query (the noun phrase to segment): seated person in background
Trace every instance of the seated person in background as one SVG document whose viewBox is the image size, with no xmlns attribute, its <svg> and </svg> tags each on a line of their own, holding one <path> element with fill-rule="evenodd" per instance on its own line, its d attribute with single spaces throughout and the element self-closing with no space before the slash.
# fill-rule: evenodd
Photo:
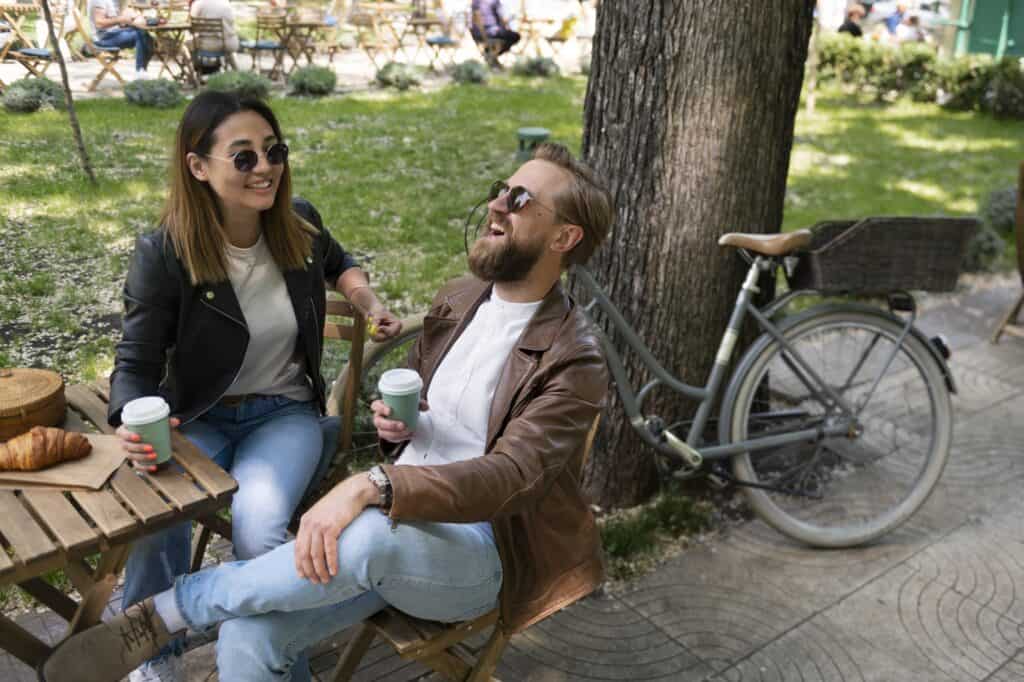
<svg viewBox="0 0 1024 682">
<path fill-rule="evenodd" d="M 926 37 L 920 26 L 920 18 L 916 15 L 907 15 L 897 27 L 895 34 L 896 43 L 919 42 L 926 42 Z"/>
<path fill-rule="evenodd" d="M 142 27 L 145 26 L 145 19 L 140 13 L 129 10 L 123 13 L 118 8 L 117 0 L 87 0 L 87 12 L 94 36 L 94 42 L 97 47 L 135 48 L 135 58 L 136 78 L 145 78 L 146 69 L 153 53 L 152 39 Z"/>
<path fill-rule="evenodd" d="M 838 29 L 838 33 L 847 33 L 857 38 L 863 37 L 863 32 L 859 22 L 863 20 L 866 15 L 866 10 L 861 4 L 855 4 L 848 9 L 845 20 Z"/>
<path fill-rule="evenodd" d="M 502 7 L 501 0 L 472 0 L 471 10 L 472 16 L 471 35 L 477 43 L 491 43 L 496 44 L 496 49 L 492 52 L 489 48 L 484 54 L 490 66 L 501 67 L 496 58 L 509 51 L 521 38 L 520 33 L 510 30 Z"/>
<path fill-rule="evenodd" d="M 216 52 L 224 52 L 224 59 L 231 67 L 237 70 L 234 54 L 239 48 L 239 41 L 236 30 L 234 13 L 228 0 L 196 0 L 190 5 L 190 17 L 213 19 L 222 19 L 224 42 L 207 39 L 200 40 L 195 46 L 196 50 L 200 50 Z"/>
<path fill-rule="evenodd" d="M 500 607 L 502 629 L 515 634 L 595 589 L 603 577 L 600 541 L 593 514 L 580 489 L 576 471 L 588 431 L 605 400 L 609 378 L 598 338 L 559 281 L 567 266 L 584 263 L 606 236 L 613 216 L 612 201 L 597 179 L 560 145 L 544 144 L 510 179 L 492 184 L 484 232 L 470 248 L 469 265 L 474 276 L 450 281 L 436 297 L 408 362 L 425 380 L 419 422 L 410 430 L 379 400 L 371 405 L 381 445 L 400 454 L 397 460 L 351 476 L 325 495 L 303 516 L 296 540 L 250 560 L 224 564 L 175 579 L 175 585 L 109 621 L 64 640 L 42 667 L 40 679 L 55 682 L 107 682 L 115 680 L 189 626 L 200 632 L 222 621 L 217 647 L 219 680 L 254 682 L 294 679 L 293 666 L 305 648 L 363 620 L 389 605 L 418 618 L 449 622 L 467 621 Z"/>
</svg>

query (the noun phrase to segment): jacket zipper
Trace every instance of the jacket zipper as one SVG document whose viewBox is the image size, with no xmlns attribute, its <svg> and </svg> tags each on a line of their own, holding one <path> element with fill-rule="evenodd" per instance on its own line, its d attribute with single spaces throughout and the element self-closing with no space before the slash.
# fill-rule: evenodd
<svg viewBox="0 0 1024 682">
<path fill-rule="evenodd" d="M 240 363 L 231 381 L 219 397 L 196 415 L 193 420 L 204 414 L 223 399 L 227 392 L 237 379 L 240 373 L 242 367 L 242 363 Z M 239 325 L 245 331 L 247 338 L 250 332 L 245 323 L 235 318 L 221 310 L 209 304 L 205 300 L 200 299 L 201 303 L 207 307 Z M 243 363 L 244 361 L 244 349 L 243 351 Z M 248 345 L 248 339 L 245 344 Z"/>
</svg>

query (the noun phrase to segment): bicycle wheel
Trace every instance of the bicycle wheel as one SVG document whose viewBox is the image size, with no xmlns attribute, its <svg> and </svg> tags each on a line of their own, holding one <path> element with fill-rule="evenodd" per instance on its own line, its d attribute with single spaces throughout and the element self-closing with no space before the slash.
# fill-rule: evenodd
<svg viewBox="0 0 1024 682">
<path fill-rule="evenodd" d="M 770 488 L 745 487 L 744 492 L 756 513 L 777 530 L 803 543 L 823 547 L 848 547 L 874 540 L 905 521 L 925 502 L 940 477 L 947 460 L 952 434 L 952 410 L 949 392 L 939 363 L 919 337 L 909 333 L 897 349 L 903 322 L 879 310 L 853 305 L 841 305 L 808 312 L 785 330 L 785 338 L 821 379 L 858 412 L 859 433 L 743 453 L 732 458 L 733 474 L 741 481 Z M 842 422 L 839 410 L 799 376 L 791 354 L 766 333 L 748 351 L 728 392 L 723 409 L 723 429 L 732 442 Z"/>
<path fill-rule="evenodd" d="M 376 391 L 376 386 L 381 374 L 388 369 L 404 366 L 412 344 L 422 332 L 423 324 L 423 314 L 404 319 L 400 335 L 382 342 L 369 342 L 364 348 L 357 403 L 360 412 L 367 412 L 371 397 Z M 347 381 L 351 363 L 346 362 L 329 392 L 328 409 L 329 414 L 340 414 L 343 388 Z"/>
</svg>

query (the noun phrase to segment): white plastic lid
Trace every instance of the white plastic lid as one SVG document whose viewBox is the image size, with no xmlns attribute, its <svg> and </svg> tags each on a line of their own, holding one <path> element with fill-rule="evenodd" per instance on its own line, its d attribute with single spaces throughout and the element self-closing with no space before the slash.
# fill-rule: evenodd
<svg viewBox="0 0 1024 682">
<path fill-rule="evenodd" d="M 402 395 L 412 393 L 418 393 L 422 388 L 423 384 L 422 379 L 416 371 L 409 369 L 392 369 L 383 373 L 379 381 L 378 387 L 381 392 L 393 395 Z"/>
<path fill-rule="evenodd" d="M 122 422 L 126 424 L 139 425 L 152 423 L 168 417 L 170 412 L 168 403 L 161 396 L 149 396 L 135 399 L 125 404 L 122 410 Z"/>
</svg>

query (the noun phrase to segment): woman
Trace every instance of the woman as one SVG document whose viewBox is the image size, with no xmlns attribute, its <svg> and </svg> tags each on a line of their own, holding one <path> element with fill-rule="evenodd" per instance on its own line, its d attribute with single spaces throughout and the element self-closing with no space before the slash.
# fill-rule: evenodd
<svg viewBox="0 0 1024 682">
<path fill-rule="evenodd" d="M 324 441 L 318 418 L 325 408 L 325 386 L 320 370 L 326 284 L 340 291 L 376 325 L 376 341 L 398 334 L 401 324 L 378 300 L 361 269 L 324 228 L 319 214 L 309 202 L 292 199 L 287 147 L 275 116 L 264 103 L 228 93 L 204 92 L 191 101 L 178 128 L 171 166 L 171 186 L 158 231 L 139 236 L 124 289 L 125 311 L 122 340 L 117 345 L 108 417 L 135 468 L 153 471 L 154 450 L 120 423 L 124 404 L 140 396 L 163 395 L 171 406 L 173 426 L 239 481 L 232 505 L 233 546 L 237 559 L 252 558 L 286 541 L 286 527 L 320 461 Z M 190 524 L 185 524 L 136 543 L 128 560 L 123 601 L 125 607 L 171 586 L 173 578 L 188 571 Z M 183 680 L 179 643 L 134 672 L 132 680 Z"/>
</svg>

